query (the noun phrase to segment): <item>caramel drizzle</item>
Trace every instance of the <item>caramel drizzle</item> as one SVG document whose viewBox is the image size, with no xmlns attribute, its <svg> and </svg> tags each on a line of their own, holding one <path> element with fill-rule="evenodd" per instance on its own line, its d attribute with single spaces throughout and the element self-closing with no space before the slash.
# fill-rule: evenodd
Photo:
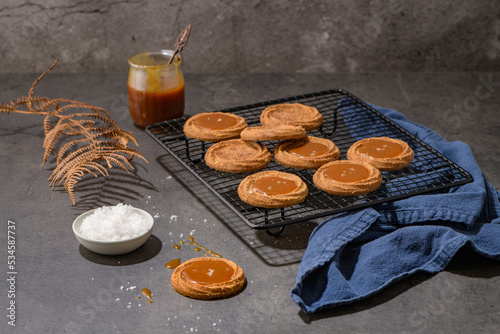
<svg viewBox="0 0 500 334">
<path fill-rule="evenodd" d="M 327 153 L 328 152 L 328 148 L 325 144 L 319 143 L 308 142 L 304 144 L 293 148 L 288 151 L 290 153 L 297 156 L 302 157 L 314 157 L 321 156 Z"/>
<path fill-rule="evenodd" d="M 186 279 L 194 283 L 205 285 L 230 281 L 234 273 L 234 269 L 226 263 L 220 260 L 208 261 L 202 261 L 198 260 L 191 263 L 183 270 L 183 274 Z"/>
<path fill-rule="evenodd" d="M 198 127 L 210 130 L 220 130 L 229 128 L 237 124 L 237 119 L 231 115 L 219 114 L 211 114 L 198 117 L 195 121 L 195 123 Z"/>
<path fill-rule="evenodd" d="M 404 151 L 401 145 L 397 143 L 394 143 L 390 141 L 382 139 L 371 139 L 363 143 L 359 148 L 359 153 L 367 156 L 371 158 L 392 158 L 400 155 Z"/>
<path fill-rule="evenodd" d="M 182 240 L 177 243 L 179 244 L 174 244 L 173 248 L 178 250 L 181 249 L 181 245 L 185 244 L 189 245 L 193 245 L 197 246 L 193 250 L 198 251 L 204 250 L 204 255 L 206 256 L 210 256 L 220 258 L 224 257 L 223 256 L 219 254 L 214 252 L 207 248 L 201 245 L 196 242 L 195 241 L 193 236 L 189 236 L 188 238 L 189 242 L 187 243 L 188 242 Z"/>
<path fill-rule="evenodd" d="M 369 178 L 370 174 L 369 170 L 365 167 L 360 165 L 354 164 L 334 164 L 325 169 L 324 174 L 328 178 L 335 181 L 346 183 L 352 183 L 364 180 Z"/>
<path fill-rule="evenodd" d="M 253 185 L 255 187 L 252 189 L 266 196 L 281 195 L 290 193 L 298 187 L 295 181 L 279 177 L 263 177 L 256 180 Z"/>
</svg>

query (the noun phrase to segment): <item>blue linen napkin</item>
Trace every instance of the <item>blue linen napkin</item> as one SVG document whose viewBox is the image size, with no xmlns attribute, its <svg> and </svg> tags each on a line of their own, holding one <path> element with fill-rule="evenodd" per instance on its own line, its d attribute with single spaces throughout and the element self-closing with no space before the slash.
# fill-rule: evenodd
<svg viewBox="0 0 500 334">
<path fill-rule="evenodd" d="M 457 187 L 381 204 L 365 209 L 342 213 L 321 224 L 312 232 L 296 278 L 296 283 L 291 292 L 292 298 L 306 314 L 364 299 L 378 292 L 393 283 L 417 272 L 435 273 L 443 270 L 461 247 L 468 245 L 478 253 L 500 261 L 500 193 L 488 182 L 475 161 L 469 147 L 460 141 L 448 142 L 430 129 L 412 122 L 396 111 L 371 105 L 376 109 L 462 167 L 473 176 L 474 182 Z"/>
</svg>

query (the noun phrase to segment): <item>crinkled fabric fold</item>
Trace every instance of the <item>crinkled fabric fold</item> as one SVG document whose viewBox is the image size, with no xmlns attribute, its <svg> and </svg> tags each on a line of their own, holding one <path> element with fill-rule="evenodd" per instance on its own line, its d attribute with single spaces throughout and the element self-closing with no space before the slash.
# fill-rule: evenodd
<svg viewBox="0 0 500 334">
<path fill-rule="evenodd" d="M 370 208 L 340 214 L 318 226 L 312 233 L 298 272 L 295 286 L 291 291 L 292 298 L 306 314 L 349 303 L 369 297 L 395 282 L 416 272 L 436 273 L 443 270 L 461 247 L 468 245 L 478 253 L 500 261 L 500 207 L 499 194 L 486 179 L 474 159 L 470 148 L 462 142 L 448 142 L 430 129 L 410 121 L 397 111 L 372 106 L 469 172 L 474 178 L 473 182 L 457 187 L 377 205 Z"/>
</svg>

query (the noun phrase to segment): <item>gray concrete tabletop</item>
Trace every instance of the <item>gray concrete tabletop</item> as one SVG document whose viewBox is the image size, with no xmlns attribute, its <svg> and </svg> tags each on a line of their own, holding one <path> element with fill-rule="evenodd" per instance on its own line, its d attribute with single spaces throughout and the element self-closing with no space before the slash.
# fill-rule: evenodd
<svg viewBox="0 0 500 334">
<path fill-rule="evenodd" d="M 41 333 L 333 333 L 494 333 L 500 328 L 500 263 L 480 256 L 467 249 L 460 251 L 444 271 L 434 275 L 417 274 L 392 285 L 376 295 L 359 302 L 310 315 L 304 314 L 292 300 L 290 294 L 310 233 L 321 220 L 291 225 L 278 238 L 250 228 L 230 211 L 143 130 L 134 126 L 128 114 L 126 82 L 127 73 L 49 73 L 36 87 L 35 94 L 52 98 L 62 97 L 81 101 L 105 108 L 120 126 L 135 136 L 148 163 L 134 159 L 134 171 L 128 174 L 116 168 L 106 177 L 86 179 L 77 188 L 75 206 L 61 186 L 50 188 L 48 179 L 54 166 L 53 160 L 41 167 L 43 152 L 43 118 L 35 115 L 0 114 L 0 218 L 0 255 L 3 259 L 0 275 L 0 333 Z M 445 73 L 394 73 L 356 74 L 302 74 L 298 73 L 254 74 L 202 74 L 186 73 L 186 115 L 211 111 L 323 90 L 341 88 L 370 103 L 400 111 L 411 120 L 431 128 L 450 141 L 461 140 L 470 146 L 479 165 L 490 182 L 499 190 L 500 140 L 500 73 L 477 72 Z M 155 217 L 155 227 L 152 237 L 144 246 L 129 254 L 118 256 L 105 256 L 92 253 L 79 244 L 72 233 L 72 221 L 87 209 L 124 203 L 146 210 Z M 243 291 L 229 299 L 203 301 L 186 298 L 175 292 L 170 285 L 171 270 L 164 268 L 167 262 L 176 258 L 184 260 L 201 255 L 188 244 L 174 250 L 174 245 L 190 236 L 199 244 L 236 262 L 243 268 L 248 281 Z M 39 73 L 0 74 L 0 101 L 7 102 L 26 94 Z M 8 224 L 15 224 L 15 254 L 8 253 Z M 137 298 L 145 287 L 153 293 L 153 304 Z M 8 261 L 15 258 L 15 274 L 9 274 Z"/>
</svg>

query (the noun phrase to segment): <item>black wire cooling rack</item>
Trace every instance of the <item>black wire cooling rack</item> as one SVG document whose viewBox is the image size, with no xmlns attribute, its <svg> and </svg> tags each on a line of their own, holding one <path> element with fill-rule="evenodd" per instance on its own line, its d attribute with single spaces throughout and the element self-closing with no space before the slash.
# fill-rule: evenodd
<svg viewBox="0 0 500 334">
<path fill-rule="evenodd" d="M 382 186 L 374 192 L 358 196 L 340 196 L 327 194 L 314 186 L 312 179 L 315 170 L 300 170 L 282 166 L 273 160 L 264 170 L 277 170 L 296 174 L 300 176 L 308 186 L 309 194 L 303 203 L 288 208 L 276 209 L 267 209 L 255 207 L 241 201 L 237 193 L 238 184 L 251 173 L 229 173 L 213 170 L 205 164 L 204 155 L 212 143 L 205 142 L 185 137 L 183 130 L 186 117 L 151 125 L 146 130 L 156 141 L 204 184 L 245 222 L 251 227 L 257 229 L 269 229 L 279 227 L 278 235 L 286 225 L 310 220 L 335 214 L 341 212 L 399 199 L 463 184 L 473 180 L 470 174 L 403 128 L 358 98 L 343 90 L 329 90 L 221 110 L 221 112 L 228 112 L 244 117 L 249 126 L 259 125 L 261 112 L 268 106 L 281 103 L 300 103 L 315 107 L 323 115 L 324 121 L 321 128 L 311 131 L 308 135 L 331 139 L 340 150 L 341 159 L 345 159 L 348 148 L 356 141 L 364 138 L 385 136 L 402 140 L 408 143 L 415 153 L 414 161 L 405 169 L 389 172 L 382 172 L 383 178 Z M 272 153 L 278 141 L 262 141 Z"/>
</svg>

